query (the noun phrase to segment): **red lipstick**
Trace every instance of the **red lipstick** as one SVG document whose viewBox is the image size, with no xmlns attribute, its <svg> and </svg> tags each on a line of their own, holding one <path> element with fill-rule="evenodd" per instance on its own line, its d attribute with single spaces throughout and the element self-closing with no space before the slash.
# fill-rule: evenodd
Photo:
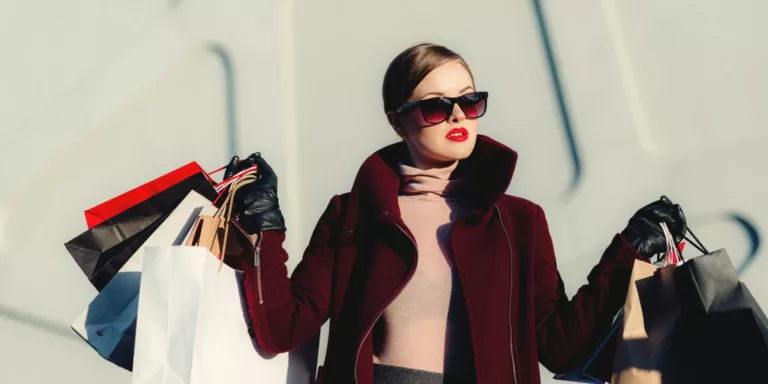
<svg viewBox="0 0 768 384">
<path fill-rule="evenodd" d="M 449 131 L 447 135 L 446 134 L 446 139 L 447 139 L 454 142 L 463 142 L 467 140 L 469 135 L 467 129 L 466 129 L 462 127 L 458 128 L 455 128 Z"/>
</svg>

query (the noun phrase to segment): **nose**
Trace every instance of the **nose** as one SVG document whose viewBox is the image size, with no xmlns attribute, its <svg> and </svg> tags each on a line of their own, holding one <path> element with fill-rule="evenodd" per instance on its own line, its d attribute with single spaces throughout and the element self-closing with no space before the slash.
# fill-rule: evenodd
<svg viewBox="0 0 768 384">
<path fill-rule="evenodd" d="M 462 121 L 466 119 L 466 116 L 463 111 L 458 104 L 454 104 L 453 109 L 451 116 L 451 122 L 455 122 L 454 123 Z"/>
</svg>

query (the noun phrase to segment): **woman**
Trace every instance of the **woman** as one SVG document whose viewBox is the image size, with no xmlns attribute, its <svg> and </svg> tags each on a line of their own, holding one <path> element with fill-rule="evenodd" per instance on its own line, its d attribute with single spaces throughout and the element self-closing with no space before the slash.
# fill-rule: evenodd
<svg viewBox="0 0 768 384">
<path fill-rule="evenodd" d="M 241 261 L 250 316 L 256 338 L 264 351 L 286 352 L 310 339 L 327 319 L 331 319 L 327 357 L 317 381 L 325 383 L 539 383 L 538 361 L 554 372 L 565 372 L 587 354 L 587 343 L 602 334 L 624 301 L 633 262 L 667 250 L 659 222 L 667 222 L 677 242 L 684 236 L 685 220 L 680 207 L 663 198 L 637 211 L 621 234 L 616 235 L 578 293 L 569 301 L 559 275 L 544 211 L 532 202 L 505 194 L 517 160 L 516 152 L 478 133 L 478 120 L 486 111 L 487 93 L 477 91 L 469 66 L 458 54 L 440 45 L 422 44 L 407 49 L 393 60 L 384 77 L 383 94 L 385 115 L 402 142 L 384 148 L 370 156 L 361 166 L 350 193 L 334 196 L 318 222 L 302 260 L 289 279 L 285 265 L 288 256 L 282 247 L 286 229 L 277 199 L 277 176 L 257 153 L 242 161 L 235 157 L 226 171 L 228 177 L 256 162 L 262 174 L 260 181 L 242 188 L 235 197 L 240 224 L 254 237 L 254 259 Z"/>
</svg>

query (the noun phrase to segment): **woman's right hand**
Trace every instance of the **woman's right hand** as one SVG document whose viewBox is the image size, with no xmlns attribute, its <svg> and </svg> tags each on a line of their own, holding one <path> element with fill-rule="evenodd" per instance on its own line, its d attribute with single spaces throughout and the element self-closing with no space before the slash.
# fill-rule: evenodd
<svg viewBox="0 0 768 384">
<path fill-rule="evenodd" d="M 238 156 L 234 156 L 225 170 L 224 178 L 228 179 L 244 169 L 257 165 L 259 178 L 256 182 L 244 185 L 238 189 L 234 197 L 233 215 L 237 215 L 237 221 L 248 234 L 255 234 L 260 232 L 273 230 L 282 231 L 286 230 L 283 216 L 279 206 L 277 191 L 277 176 L 267 162 L 262 157 L 258 152 L 241 161 Z"/>
</svg>

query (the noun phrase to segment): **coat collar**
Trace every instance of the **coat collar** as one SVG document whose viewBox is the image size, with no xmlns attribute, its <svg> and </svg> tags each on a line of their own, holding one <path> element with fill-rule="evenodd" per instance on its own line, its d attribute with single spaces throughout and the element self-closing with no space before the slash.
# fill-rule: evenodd
<svg viewBox="0 0 768 384">
<path fill-rule="evenodd" d="M 360 199 L 361 207 L 372 209 L 375 217 L 384 222 L 396 222 L 400 220 L 398 197 L 401 181 L 398 169 L 398 163 L 408 158 L 409 154 L 405 143 L 399 142 L 383 148 L 368 157 L 359 169 L 351 193 Z M 518 157 L 517 153 L 508 147 L 484 135 L 478 135 L 476 144 L 470 156 L 459 163 L 469 178 L 472 195 L 477 197 L 478 211 L 484 212 L 494 205 L 509 187 Z"/>
</svg>

